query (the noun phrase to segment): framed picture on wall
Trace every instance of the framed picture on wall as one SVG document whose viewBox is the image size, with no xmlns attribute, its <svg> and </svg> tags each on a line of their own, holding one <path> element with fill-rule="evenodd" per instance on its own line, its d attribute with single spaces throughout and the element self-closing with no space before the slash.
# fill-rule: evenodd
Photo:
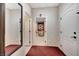
<svg viewBox="0 0 79 59">
<path fill-rule="evenodd" d="M 37 22 L 37 26 L 38 36 L 43 37 L 44 35 L 44 22 Z"/>
</svg>

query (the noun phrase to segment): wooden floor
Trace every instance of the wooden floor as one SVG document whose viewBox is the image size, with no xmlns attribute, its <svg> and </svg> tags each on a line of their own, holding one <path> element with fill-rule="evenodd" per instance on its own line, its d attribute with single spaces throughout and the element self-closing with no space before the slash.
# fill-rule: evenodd
<svg viewBox="0 0 79 59">
<path fill-rule="evenodd" d="M 32 47 L 28 53 L 27 52 L 26 56 L 65 56 L 65 55 L 59 48 L 55 47 L 42 46 L 32 46 Z"/>
<path fill-rule="evenodd" d="M 5 47 L 5 55 L 8 56 L 10 55 L 14 52 L 19 48 L 22 46 L 20 45 L 9 45 Z"/>
</svg>

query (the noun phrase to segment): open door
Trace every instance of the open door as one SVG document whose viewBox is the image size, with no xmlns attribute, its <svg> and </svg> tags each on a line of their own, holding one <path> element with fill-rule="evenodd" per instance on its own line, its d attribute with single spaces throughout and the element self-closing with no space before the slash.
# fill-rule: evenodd
<svg viewBox="0 0 79 59">
<path fill-rule="evenodd" d="M 33 36 L 32 31 L 32 25 L 33 27 L 32 22 L 32 18 L 24 11 L 25 12 L 24 15 L 24 24 L 23 22 L 24 26 L 23 24 L 24 28 L 24 36 L 25 42 L 24 40 L 24 45 L 29 46 L 32 44 L 32 34 Z"/>
</svg>

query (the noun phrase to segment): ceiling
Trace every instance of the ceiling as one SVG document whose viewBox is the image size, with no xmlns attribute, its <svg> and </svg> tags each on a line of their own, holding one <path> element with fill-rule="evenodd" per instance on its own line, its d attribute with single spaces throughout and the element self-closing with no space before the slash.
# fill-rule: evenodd
<svg viewBox="0 0 79 59">
<path fill-rule="evenodd" d="M 50 7 L 55 7 L 59 6 L 59 3 L 30 3 L 28 4 L 32 7 L 30 8 L 39 8 Z"/>
<path fill-rule="evenodd" d="M 11 10 L 15 10 L 19 9 L 20 11 L 21 7 L 17 4 L 19 3 L 6 3 L 6 8 L 7 8 Z"/>
</svg>

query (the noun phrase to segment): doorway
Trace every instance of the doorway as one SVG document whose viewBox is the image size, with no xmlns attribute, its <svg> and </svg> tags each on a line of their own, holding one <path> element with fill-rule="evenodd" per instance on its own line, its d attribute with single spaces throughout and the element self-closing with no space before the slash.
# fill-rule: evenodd
<svg viewBox="0 0 79 59">
<path fill-rule="evenodd" d="M 0 35 L 1 33 L 0 38 L 0 56 L 3 55 L 1 56 L 7 55 L 11 55 L 12 54 L 23 45 L 23 28 L 22 23 L 23 25 L 23 19 L 22 21 L 23 17 L 23 14 L 22 16 L 23 12 L 23 10 L 22 12 L 23 8 L 22 5 L 19 3 L 7 3 L 9 4 L 0 3 L 0 16 L 1 14 L 0 19 Z M 14 34 L 15 33 L 17 34 Z"/>
<path fill-rule="evenodd" d="M 6 3 L 5 6 L 5 55 L 11 55 L 12 54 L 22 46 L 23 42 L 21 41 L 23 41 L 22 38 L 22 5 L 19 3 Z"/>
</svg>

